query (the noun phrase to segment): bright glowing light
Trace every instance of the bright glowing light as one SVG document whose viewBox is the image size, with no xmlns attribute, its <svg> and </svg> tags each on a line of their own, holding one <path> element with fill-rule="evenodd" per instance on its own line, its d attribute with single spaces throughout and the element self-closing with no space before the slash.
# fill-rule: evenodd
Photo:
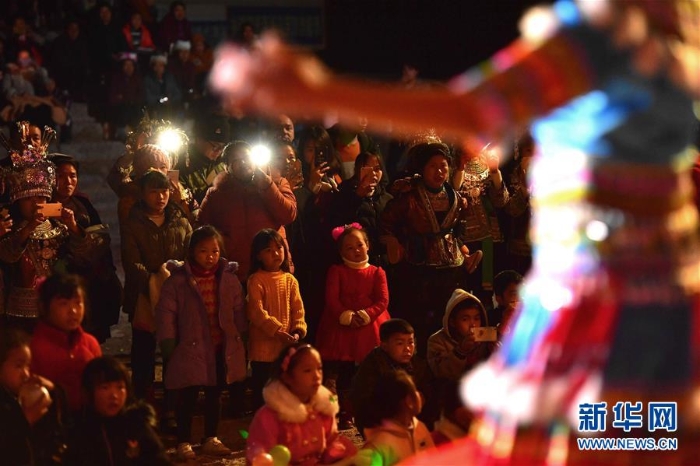
<svg viewBox="0 0 700 466">
<path fill-rule="evenodd" d="M 538 262 L 543 269 L 553 273 L 559 273 L 567 271 L 576 259 L 576 251 L 571 247 L 554 243 L 542 244 L 538 250 Z"/>
<path fill-rule="evenodd" d="M 599 242 L 604 240 L 608 237 L 609 231 L 608 226 L 604 222 L 597 220 L 593 220 L 588 223 L 586 227 L 586 236 L 592 241 Z"/>
<path fill-rule="evenodd" d="M 567 288 L 563 287 L 555 282 L 551 282 L 551 286 L 540 298 L 540 302 L 543 308 L 551 312 L 555 311 L 570 304 L 573 298 L 572 292 Z"/>
<path fill-rule="evenodd" d="M 266 146 L 259 144 L 251 147 L 250 157 L 250 161 L 253 165 L 260 166 L 265 166 L 269 164 L 271 157 L 271 150 Z"/>
<path fill-rule="evenodd" d="M 177 153 L 182 146 L 183 142 L 182 138 L 179 132 L 175 130 L 171 129 L 166 129 L 158 135 L 156 144 L 165 151 L 172 153 Z"/>
<path fill-rule="evenodd" d="M 521 32 L 525 39 L 535 42 L 541 41 L 553 35 L 559 27 L 560 23 L 554 11 L 550 7 L 535 7 L 526 12 L 519 25 Z"/>
</svg>

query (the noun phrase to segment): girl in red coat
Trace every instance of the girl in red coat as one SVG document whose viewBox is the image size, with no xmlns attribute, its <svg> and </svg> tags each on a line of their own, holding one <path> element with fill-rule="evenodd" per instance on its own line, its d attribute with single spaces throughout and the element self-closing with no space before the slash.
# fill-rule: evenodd
<svg viewBox="0 0 700 466">
<path fill-rule="evenodd" d="M 358 223 L 335 228 L 331 233 L 337 242 L 343 263 L 331 266 L 327 276 L 324 311 L 322 315 L 317 336 L 317 344 L 327 369 L 326 386 L 339 394 L 341 408 L 339 429 L 350 428 L 349 408 L 346 394 L 349 389 L 355 368 L 379 343 L 379 326 L 385 321 L 389 319 L 388 306 L 389 299 L 386 275 L 382 268 L 369 264 L 369 241 L 366 233 Z"/>
<path fill-rule="evenodd" d="M 79 411 L 82 406 L 80 382 L 83 370 L 89 361 L 102 355 L 101 349 L 95 337 L 83 331 L 81 324 L 85 313 L 85 291 L 79 276 L 56 274 L 48 278 L 39 288 L 40 310 L 40 320 L 36 327 L 31 341 L 32 365 L 32 372 L 49 379 L 64 389 L 70 409 L 74 412 Z"/>
</svg>

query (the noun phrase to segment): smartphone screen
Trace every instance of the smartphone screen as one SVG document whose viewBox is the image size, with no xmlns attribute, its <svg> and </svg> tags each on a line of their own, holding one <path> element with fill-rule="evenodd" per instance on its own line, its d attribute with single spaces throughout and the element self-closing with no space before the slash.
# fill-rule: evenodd
<svg viewBox="0 0 700 466">
<path fill-rule="evenodd" d="M 320 152 L 316 154 L 315 158 L 315 162 L 314 162 L 317 167 L 324 163 L 327 163 L 327 159 L 324 153 L 322 152 Z"/>
<path fill-rule="evenodd" d="M 40 204 L 39 207 L 40 212 L 46 217 L 60 217 L 62 212 L 63 207 L 61 203 L 47 203 L 45 204 Z"/>
<path fill-rule="evenodd" d="M 478 342 L 481 341 L 497 341 L 497 331 L 496 327 L 476 327 L 471 329 L 474 336 L 474 340 Z"/>
<path fill-rule="evenodd" d="M 374 168 L 372 167 L 363 167 L 362 166 L 360 176 L 361 174 L 361 180 L 366 179 L 364 178 L 369 178 L 373 177 L 374 173 Z"/>
<path fill-rule="evenodd" d="M 169 170 L 167 176 L 170 181 L 176 185 L 179 181 L 179 170 Z"/>
</svg>

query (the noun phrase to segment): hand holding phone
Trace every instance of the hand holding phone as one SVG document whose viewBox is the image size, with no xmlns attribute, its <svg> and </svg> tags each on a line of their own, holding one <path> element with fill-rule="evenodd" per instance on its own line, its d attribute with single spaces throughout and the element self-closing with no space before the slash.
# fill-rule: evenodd
<svg viewBox="0 0 700 466">
<path fill-rule="evenodd" d="M 497 340 L 497 327 L 476 327 L 471 329 L 472 333 L 474 337 L 474 341 L 479 342 L 492 342 Z"/>
<path fill-rule="evenodd" d="M 361 179 L 363 180 L 366 178 L 373 176 L 374 172 L 374 167 L 365 166 L 360 168 Z"/>
<path fill-rule="evenodd" d="M 39 212 L 45 217 L 61 217 L 62 213 L 63 207 L 61 203 L 46 203 L 44 204 L 39 204 L 38 207 Z"/>
<path fill-rule="evenodd" d="M 171 183 L 177 186 L 179 182 L 179 170 L 170 170 L 166 173 L 168 178 Z"/>
</svg>

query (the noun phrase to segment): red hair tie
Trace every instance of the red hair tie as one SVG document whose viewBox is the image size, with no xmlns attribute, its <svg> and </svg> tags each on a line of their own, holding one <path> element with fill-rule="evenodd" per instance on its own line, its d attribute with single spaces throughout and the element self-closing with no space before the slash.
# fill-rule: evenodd
<svg viewBox="0 0 700 466">
<path fill-rule="evenodd" d="M 337 241 L 340 236 L 346 229 L 350 228 L 354 228 L 360 230 L 362 230 L 362 225 L 356 222 L 352 222 L 354 223 L 339 226 L 333 229 L 332 228 L 331 234 L 334 240 Z"/>
</svg>

